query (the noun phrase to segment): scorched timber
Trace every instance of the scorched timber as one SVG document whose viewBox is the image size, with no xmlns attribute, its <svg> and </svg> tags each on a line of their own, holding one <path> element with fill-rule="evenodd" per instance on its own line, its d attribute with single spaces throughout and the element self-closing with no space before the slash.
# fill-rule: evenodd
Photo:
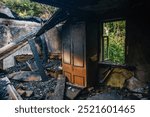
<svg viewBox="0 0 150 117">
<path fill-rule="evenodd" d="M 34 37 L 36 32 L 32 32 L 34 33 L 31 33 L 27 35 L 24 37 L 22 37 L 16 40 L 1 48 L 0 49 L 0 60 L 4 59 L 4 55 L 6 57 L 10 55 L 11 54 L 13 54 L 11 53 L 17 51 L 18 48 L 19 50 L 22 46 L 23 45 L 24 47 L 24 43 L 28 41 L 26 40 L 33 38 Z"/>
</svg>

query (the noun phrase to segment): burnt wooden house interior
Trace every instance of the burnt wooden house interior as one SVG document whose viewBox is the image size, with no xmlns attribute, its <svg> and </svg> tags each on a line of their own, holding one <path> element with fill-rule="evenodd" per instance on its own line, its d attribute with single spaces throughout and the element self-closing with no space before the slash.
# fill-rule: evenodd
<svg viewBox="0 0 150 117">
<path fill-rule="evenodd" d="M 58 46 L 53 48 L 54 50 L 51 49 L 51 55 L 55 56 L 59 56 L 61 59 L 62 71 L 59 76 L 56 87 L 53 94 L 52 93 L 48 99 L 64 99 L 64 94 L 68 96 L 67 100 L 68 99 L 125 99 L 115 94 L 114 96 L 114 91 L 118 90 L 125 94 L 130 95 L 129 99 L 149 99 L 150 95 L 149 93 L 150 69 L 150 53 L 149 49 L 150 45 L 149 27 L 150 25 L 148 15 L 149 8 L 146 0 L 87 0 L 32 0 L 32 1 L 53 6 L 59 9 L 41 26 L 34 24 L 37 28 L 31 33 L 22 37 L 22 38 L 18 40 L 14 40 L 8 44 L 1 46 L 0 51 L 0 60 L 3 60 L 4 65 L 4 59 L 14 53 L 17 49 L 21 49 L 24 45 L 28 43 L 31 49 L 38 72 L 42 79 L 42 81 L 47 81 L 48 77 L 44 70 L 45 69 L 41 62 L 35 43 L 42 34 L 47 34 L 48 41 L 42 41 L 39 43 L 46 43 L 50 46 L 57 44 Z M 104 47 L 103 24 L 106 22 L 111 22 L 124 21 L 126 25 L 125 28 L 124 62 L 123 64 L 117 64 L 109 63 L 104 60 Z M 46 59 L 49 51 L 48 50 L 43 52 L 44 54 L 44 58 Z M 103 85 L 105 84 L 109 85 L 113 87 L 107 87 L 107 91 L 105 93 L 106 87 Z M 87 96 L 87 92 L 90 92 L 90 97 Z M 112 97 L 107 95 L 107 93 L 111 93 Z M 8 25 L 7 21 L 2 21 Z M 49 36 L 48 33 L 49 31 L 52 31 Z M 50 39 L 56 36 L 57 34 L 57 38 Z M 4 18 L 14 20 L 13 18 Z M 104 92 L 104 95 L 101 95 L 101 92 Z M 58 30 L 56 34 L 55 28 Z M 72 88 L 72 91 L 68 90 Z M 81 96 L 83 98 L 77 98 Z M 63 98 L 58 98 L 62 96 Z M 30 26 L 31 24 L 26 25 Z"/>
</svg>

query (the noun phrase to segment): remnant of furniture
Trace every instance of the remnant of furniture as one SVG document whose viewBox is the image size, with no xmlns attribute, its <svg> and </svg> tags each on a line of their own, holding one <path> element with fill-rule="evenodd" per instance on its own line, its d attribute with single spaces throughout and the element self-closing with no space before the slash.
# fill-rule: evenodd
<svg viewBox="0 0 150 117">
<path fill-rule="evenodd" d="M 97 61 L 91 61 L 90 57 L 91 58 L 94 55 L 98 53 L 98 26 L 97 28 L 98 25 L 96 21 L 94 22 L 85 22 L 81 21 L 79 22 L 69 23 L 64 25 L 62 32 L 62 42 L 63 50 L 62 48 L 63 53 L 62 60 L 63 68 L 63 72 L 66 77 L 67 77 L 68 81 L 72 83 L 80 86 L 84 86 L 84 87 L 96 84 L 97 80 L 97 67 L 98 69 Z"/>
</svg>

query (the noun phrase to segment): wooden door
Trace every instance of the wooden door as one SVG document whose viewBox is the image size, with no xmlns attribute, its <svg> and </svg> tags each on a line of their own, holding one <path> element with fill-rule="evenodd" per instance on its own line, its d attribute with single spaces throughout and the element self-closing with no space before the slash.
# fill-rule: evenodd
<svg viewBox="0 0 150 117">
<path fill-rule="evenodd" d="M 85 23 L 78 23 L 74 24 L 68 25 L 64 28 L 63 35 L 63 72 L 66 77 L 67 77 L 68 81 L 72 83 L 73 84 L 83 86 L 87 86 L 86 79 L 86 45 L 86 40 Z"/>
</svg>

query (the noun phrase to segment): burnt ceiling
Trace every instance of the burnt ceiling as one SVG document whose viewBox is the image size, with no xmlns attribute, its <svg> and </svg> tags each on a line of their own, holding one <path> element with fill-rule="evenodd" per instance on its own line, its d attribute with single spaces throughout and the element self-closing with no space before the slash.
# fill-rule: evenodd
<svg viewBox="0 0 150 117">
<path fill-rule="evenodd" d="M 37 36 L 41 35 L 44 31 L 45 32 L 57 24 L 69 18 L 78 17 L 83 17 L 87 20 L 88 20 L 94 16 L 97 19 L 103 19 L 122 18 L 127 15 L 133 10 L 133 11 L 135 10 L 144 8 L 143 5 L 147 3 L 146 2 L 147 0 L 109 0 L 41 0 L 33 0 L 31 1 L 38 2 L 44 4 L 45 4 L 60 8 L 45 24 L 38 33 Z M 139 13 L 138 11 L 135 12 Z"/>
<path fill-rule="evenodd" d="M 41 0 L 43 1 L 39 0 L 31 0 L 33 1 L 49 5 L 56 7 L 57 7 L 61 8 L 65 10 L 72 11 L 73 9 L 76 10 L 80 10 L 87 11 L 91 12 L 91 11 L 97 14 L 101 14 L 109 11 L 116 10 L 126 10 L 131 9 L 138 6 L 138 7 L 143 5 L 147 0 L 141 0 L 143 1 L 139 0 Z"/>
</svg>

